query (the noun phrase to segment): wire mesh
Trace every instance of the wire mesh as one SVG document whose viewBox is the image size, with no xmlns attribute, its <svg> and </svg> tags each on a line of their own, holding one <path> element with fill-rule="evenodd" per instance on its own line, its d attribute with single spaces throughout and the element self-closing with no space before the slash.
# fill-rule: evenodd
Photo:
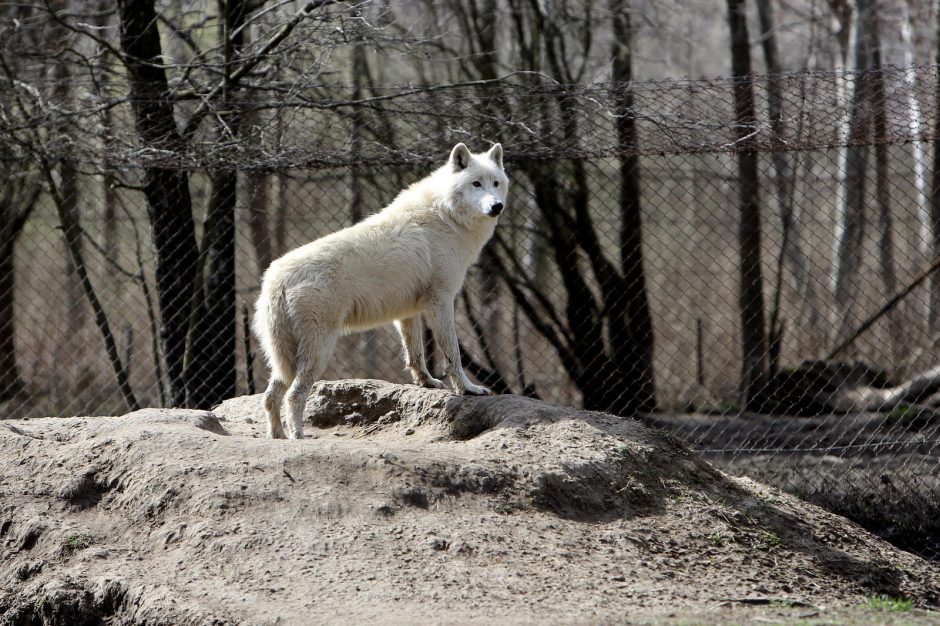
<svg viewBox="0 0 940 626">
<path fill-rule="evenodd" d="M 72 83 L 64 95 L 56 81 L 15 84 L 3 97 L 1 168 L 8 183 L 0 207 L 0 399 L 4 417 L 123 413 L 133 406 L 206 405 L 263 389 L 268 373 L 248 327 L 262 272 L 274 257 L 373 214 L 441 162 L 458 140 L 479 151 L 501 140 L 511 181 L 509 207 L 457 300 L 458 329 L 469 373 L 494 389 L 641 418 L 677 433 L 728 470 L 775 484 L 844 512 L 912 549 L 937 555 L 940 526 L 940 417 L 936 411 L 940 282 L 936 270 L 940 198 L 935 191 L 938 103 L 935 65 L 854 72 L 809 71 L 749 78 L 758 109 L 745 128 L 735 116 L 733 78 L 560 86 L 524 74 L 446 87 L 373 87 L 366 97 L 348 85 L 318 85 L 307 90 L 254 89 L 226 102 L 232 113 L 208 118 L 178 150 L 142 142 L 124 83 Z M 741 198 L 752 192 L 759 200 L 763 354 L 759 389 L 742 392 Z M 342 337 L 323 378 L 367 377 L 409 383 L 391 327 Z M 159 248 L 155 199 L 171 190 L 152 187 L 160 180 L 182 181 L 192 221 L 178 248 Z M 161 254 L 178 255 L 195 268 L 175 302 L 187 312 L 168 321 L 166 285 L 159 279 Z M 759 177 L 745 182 L 739 172 L 740 155 L 756 155 Z M 166 349 L 172 333 L 185 339 L 185 355 L 169 357 Z M 871 81 L 881 83 L 883 97 L 858 96 Z M 625 119 L 635 128 L 635 140 L 622 133 Z M 183 119 L 199 105 L 182 101 Z"/>
</svg>

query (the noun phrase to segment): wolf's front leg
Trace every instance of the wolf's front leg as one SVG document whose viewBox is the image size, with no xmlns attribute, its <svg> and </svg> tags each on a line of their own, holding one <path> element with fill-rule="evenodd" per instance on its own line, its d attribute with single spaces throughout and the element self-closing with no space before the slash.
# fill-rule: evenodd
<svg viewBox="0 0 940 626">
<path fill-rule="evenodd" d="M 444 353 L 447 366 L 447 373 L 455 392 L 459 394 L 488 395 L 492 392 L 485 387 L 473 384 L 467 377 L 462 367 L 459 346 L 455 327 L 453 298 L 444 303 L 436 303 L 431 306 L 427 314 L 428 322 L 436 340 Z"/>
<path fill-rule="evenodd" d="M 411 372 L 415 384 L 420 386 L 434 388 L 445 388 L 445 384 L 431 375 L 427 368 L 425 354 L 423 328 L 420 313 L 410 318 L 395 321 L 395 325 L 401 335 L 405 356 L 406 365 Z"/>
</svg>

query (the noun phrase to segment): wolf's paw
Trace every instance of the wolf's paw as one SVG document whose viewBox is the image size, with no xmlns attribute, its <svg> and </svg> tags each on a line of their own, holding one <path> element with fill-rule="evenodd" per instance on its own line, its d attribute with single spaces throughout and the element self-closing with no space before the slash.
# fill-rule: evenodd
<svg viewBox="0 0 940 626">
<path fill-rule="evenodd" d="M 276 426 L 272 427 L 269 424 L 267 435 L 268 439 L 286 439 L 285 432 L 280 422 Z"/>
<path fill-rule="evenodd" d="M 461 395 L 473 395 L 477 396 L 492 395 L 492 391 L 486 387 L 472 384 L 469 384 L 462 390 Z"/>
<path fill-rule="evenodd" d="M 427 388 L 446 389 L 447 385 L 442 381 L 438 379 L 431 377 L 426 378 L 422 379 L 415 382 L 416 385 Z"/>
</svg>

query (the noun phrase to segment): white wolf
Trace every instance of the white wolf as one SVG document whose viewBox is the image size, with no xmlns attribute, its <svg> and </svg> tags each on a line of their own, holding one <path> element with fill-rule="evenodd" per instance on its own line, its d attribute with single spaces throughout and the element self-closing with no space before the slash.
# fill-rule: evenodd
<svg viewBox="0 0 940 626">
<path fill-rule="evenodd" d="M 271 379 L 263 397 L 269 438 L 285 438 L 280 412 L 286 391 L 290 437 L 303 438 L 303 409 L 311 387 L 322 374 L 340 334 L 394 322 L 402 338 L 406 363 L 417 385 L 444 388 L 444 384 L 429 374 L 424 357 L 422 315 L 429 325 L 446 358 L 446 372 L 456 393 L 486 395 L 490 390 L 471 383 L 462 369 L 454 318 L 454 300 L 463 283 L 467 271 L 493 233 L 499 215 L 505 206 L 508 180 L 503 167 L 503 150 L 497 143 L 487 153 L 473 154 L 460 142 L 452 150 L 447 163 L 422 180 L 403 190 L 389 206 L 359 223 L 295 249 L 273 262 L 264 274 L 253 325 L 271 370 Z"/>
</svg>

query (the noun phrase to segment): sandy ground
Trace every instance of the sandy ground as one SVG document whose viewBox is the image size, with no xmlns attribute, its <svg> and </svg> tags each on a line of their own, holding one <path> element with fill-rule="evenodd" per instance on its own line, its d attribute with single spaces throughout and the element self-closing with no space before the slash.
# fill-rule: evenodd
<svg viewBox="0 0 940 626">
<path fill-rule="evenodd" d="M 442 391 L 371 381 L 321 383 L 308 403 L 308 440 L 266 441 L 258 396 L 235 398 L 211 412 L 149 409 L 120 417 L 48 418 L 0 421 L 0 624 L 144 623 L 149 624 L 472 623 L 847 623 L 940 623 L 929 609 L 940 604 L 940 568 L 891 546 L 851 523 L 766 486 L 722 474 L 675 439 L 630 420 L 554 406 L 521 397 L 461 398 Z M 863 608 L 876 595 L 910 598 L 917 609 L 898 614 Z"/>
</svg>

